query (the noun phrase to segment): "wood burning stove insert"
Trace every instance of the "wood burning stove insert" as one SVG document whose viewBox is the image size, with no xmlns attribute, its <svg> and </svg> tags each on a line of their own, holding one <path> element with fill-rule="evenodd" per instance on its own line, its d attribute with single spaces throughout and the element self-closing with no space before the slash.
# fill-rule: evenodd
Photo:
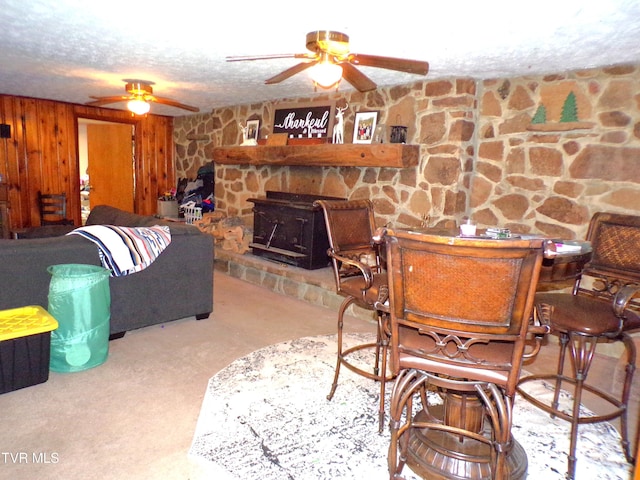
<svg viewBox="0 0 640 480">
<path fill-rule="evenodd" d="M 326 253 L 329 245 L 323 213 L 320 207 L 313 207 L 313 202 L 318 199 L 335 200 L 346 200 L 342 198 L 285 192 L 267 191 L 265 198 L 251 198 L 247 201 L 254 203 L 254 226 L 253 241 L 250 245 L 253 254 L 271 260 L 311 270 L 326 267 L 329 263 L 329 258 Z"/>
</svg>

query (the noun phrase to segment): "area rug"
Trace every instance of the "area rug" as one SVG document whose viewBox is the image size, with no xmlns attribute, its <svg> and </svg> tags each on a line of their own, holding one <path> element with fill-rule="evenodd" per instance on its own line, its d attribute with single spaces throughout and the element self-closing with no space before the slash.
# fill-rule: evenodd
<svg viewBox="0 0 640 480">
<path fill-rule="evenodd" d="M 325 399 L 333 379 L 336 351 L 336 336 L 331 335 L 303 338 L 266 347 L 237 360 L 210 379 L 205 395 L 189 455 L 210 467 L 216 478 L 247 480 L 310 480 L 329 479 L 380 480 L 388 478 L 386 461 L 389 442 L 388 427 L 379 435 L 377 417 L 379 384 L 342 368 L 338 387 L 332 401 Z M 566 455 L 569 445 L 569 429 L 566 421 L 551 418 L 518 397 L 515 404 L 513 434 L 528 454 L 528 479 L 563 480 L 567 468 Z M 620 450 L 620 438 L 614 427 L 607 423 L 581 426 L 578 448 L 577 479 L 629 480 L 631 470 Z M 345 338 L 345 345 L 354 345 L 370 339 L 354 333 Z M 369 366 L 372 361 L 364 351 L 356 361 Z M 418 478 L 406 467 L 403 472 L 407 480 Z M 542 384 L 538 395 L 546 395 L 550 392 Z M 387 406 L 391 386 L 389 382 L 387 390 Z"/>
</svg>

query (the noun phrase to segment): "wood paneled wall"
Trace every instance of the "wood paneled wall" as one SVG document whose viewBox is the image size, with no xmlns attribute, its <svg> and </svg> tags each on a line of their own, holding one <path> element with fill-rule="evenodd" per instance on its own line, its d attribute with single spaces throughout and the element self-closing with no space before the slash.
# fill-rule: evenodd
<svg viewBox="0 0 640 480">
<path fill-rule="evenodd" d="M 0 172 L 9 188 L 10 214 L 11 229 L 39 225 L 37 192 L 49 193 L 66 192 L 68 197 L 68 215 L 79 226 L 81 222 L 79 194 L 80 183 L 79 176 L 77 118 L 85 118 L 134 124 L 136 133 L 134 146 L 135 164 L 135 188 L 134 209 L 137 214 L 155 214 L 157 197 L 176 185 L 175 176 L 173 132 L 173 117 L 153 115 L 135 118 L 125 111 L 79 105 L 25 97 L 0 95 L 0 123 L 11 125 L 11 139 L 0 139 Z"/>
</svg>

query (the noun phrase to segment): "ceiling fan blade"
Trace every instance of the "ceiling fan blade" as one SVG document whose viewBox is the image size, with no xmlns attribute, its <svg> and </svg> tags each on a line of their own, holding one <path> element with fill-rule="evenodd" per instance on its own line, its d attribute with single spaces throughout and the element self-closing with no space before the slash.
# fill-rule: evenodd
<svg viewBox="0 0 640 480">
<path fill-rule="evenodd" d="M 125 101 L 129 100 L 132 97 L 128 96 L 124 96 L 120 95 L 118 96 L 100 97 L 94 96 L 90 96 L 90 98 L 96 99 L 93 101 L 85 103 L 86 105 L 93 106 L 99 106 L 114 103 Z"/>
<path fill-rule="evenodd" d="M 376 89 L 377 85 L 371 79 L 361 72 L 350 63 L 345 62 L 340 64 L 343 70 L 343 78 L 356 88 L 358 91 L 363 92 L 370 91 Z"/>
<path fill-rule="evenodd" d="M 347 61 L 355 65 L 381 68 L 421 75 L 427 75 L 429 68 L 428 62 L 407 59 L 360 54 L 353 53 L 348 56 Z"/>
<path fill-rule="evenodd" d="M 255 56 L 226 56 L 226 62 L 248 61 L 261 60 L 278 59 L 287 58 L 306 58 L 311 59 L 315 58 L 315 54 L 309 54 L 303 53 L 301 54 L 278 54 Z"/>
<path fill-rule="evenodd" d="M 274 84 L 279 83 L 291 77 L 296 74 L 301 72 L 309 68 L 317 63 L 317 61 L 310 62 L 302 62 L 266 80 L 264 84 Z"/>
<path fill-rule="evenodd" d="M 193 112 L 200 112 L 199 108 L 184 104 L 171 99 L 162 97 L 158 97 L 154 95 L 151 100 L 156 102 L 160 104 L 166 105 L 179 108 Z"/>
</svg>

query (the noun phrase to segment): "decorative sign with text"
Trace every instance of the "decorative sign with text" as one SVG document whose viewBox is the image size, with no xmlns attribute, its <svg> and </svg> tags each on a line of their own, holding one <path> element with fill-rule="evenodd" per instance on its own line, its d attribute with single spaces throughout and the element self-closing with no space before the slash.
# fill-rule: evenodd
<svg viewBox="0 0 640 480">
<path fill-rule="evenodd" d="M 317 105 L 303 106 L 297 105 L 294 107 L 280 108 L 275 110 L 273 126 L 273 133 L 285 133 L 291 138 L 325 138 L 332 134 L 331 129 L 333 122 L 333 105 Z"/>
</svg>

